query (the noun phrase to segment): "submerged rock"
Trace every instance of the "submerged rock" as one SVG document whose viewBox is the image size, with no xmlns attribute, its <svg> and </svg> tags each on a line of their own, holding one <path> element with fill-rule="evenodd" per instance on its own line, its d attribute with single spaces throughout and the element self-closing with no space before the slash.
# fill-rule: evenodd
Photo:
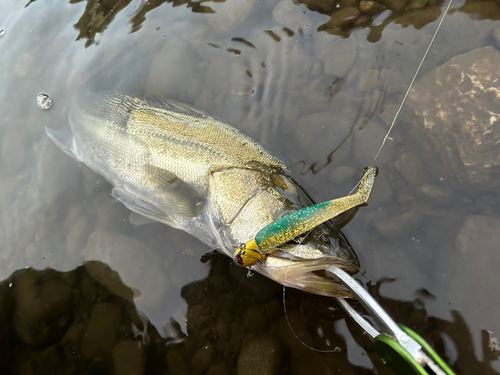
<svg viewBox="0 0 500 375">
<path fill-rule="evenodd" d="M 222 35 L 229 32 L 238 25 L 242 24 L 252 12 L 252 10 L 257 2 L 254 0 L 243 0 L 241 1 L 220 3 L 216 2 L 210 5 L 214 12 L 214 17 L 210 17 L 207 22 L 218 35 Z"/>
<path fill-rule="evenodd" d="M 166 367 L 163 350 L 153 353 L 148 351 L 151 345 L 164 346 L 166 342 L 145 317 L 141 319 L 134 305 L 115 295 L 102 285 L 94 281 L 86 271 L 89 267 L 80 267 L 72 271 L 62 272 L 48 269 L 40 271 L 31 268 L 17 272 L 0 284 L 0 330 L 0 374 L 68 374 L 85 373 L 127 375 L 141 375 L 145 373 L 148 360 Z"/>
<path fill-rule="evenodd" d="M 11 324 L 12 314 L 12 308 L 13 306 L 11 294 L 10 292 L 9 281 L 5 281 L 0 284 L 0 325 L 3 329 L 0 329 L 0 373 L 5 373 L 6 371 L 8 360 L 8 349 L 12 328 Z"/>
<path fill-rule="evenodd" d="M 321 33 L 315 36 L 315 55 L 318 61 L 322 62 L 324 66 L 324 73 L 329 74 L 335 77 L 341 78 L 345 77 L 352 67 L 357 55 L 357 44 L 354 38 L 343 39 L 343 38 L 330 35 L 326 33 Z"/>
<path fill-rule="evenodd" d="M 90 321 L 86 329 L 81 345 L 81 349 L 84 357 L 88 359 L 104 361 L 103 360 L 111 355 L 115 342 L 117 333 L 121 319 L 119 308 L 117 305 L 110 303 L 102 303 L 97 305 L 93 308 Z"/>
<path fill-rule="evenodd" d="M 132 296 L 131 289 L 135 292 L 133 296 L 140 306 L 154 306 L 158 304 L 168 284 L 165 275 L 162 271 L 160 259 L 153 250 L 134 238 L 116 233 L 97 230 L 91 234 L 86 247 L 83 251 L 84 258 L 88 261 L 98 260 L 104 262 L 116 272 L 106 272 L 105 265 L 88 262 L 86 266 L 89 273 L 94 279 L 121 297 L 130 300 Z M 121 284 L 122 280 L 125 285 Z"/>
<path fill-rule="evenodd" d="M 208 344 L 204 345 L 199 349 L 195 352 L 192 358 L 192 367 L 195 372 L 198 373 L 202 372 L 203 373 L 207 371 L 211 364 L 215 353 L 215 349 L 212 344 L 208 343 Z"/>
<path fill-rule="evenodd" d="M 387 132 L 387 128 L 375 121 L 363 121 L 358 122 L 358 123 L 354 130 L 354 153 L 353 151 L 354 160 L 361 165 L 368 165 L 375 156 L 381 145 Z M 395 149 L 395 142 L 390 140 L 386 142 L 383 148 L 383 152 L 379 156 L 379 161 L 391 160 Z M 360 173 L 357 170 L 356 173 Z"/>
<path fill-rule="evenodd" d="M 411 0 L 408 5 L 407 8 L 412 10 L 421 9 L 425 7 L 428 3 L 428 0 Z"/>
<path fill-rule="evenodd" d="M 408 182 L 413 185 L 417 185 L 423 182 L 427 182 L 427 177 L 425 169 L 417 156 L 411 153 L 407 152 L 403 153 L 395 163 L 395 167 L 400 173 L 404 178 Z"/>
<path fill-rule="evenodd" d="M 401 10 L 405 7 L 408 2 L 408 0 L 385 0 L 384 3 L 387 7 L 388 9 L 393 10 Z"/>
<path fill-rule="evenodd" d="M 403 15 L 397 18 L 396 22 L 404 27 L 412 25 L 417 29 L 421 29 L 428 24 L 438 19 L 441 15 L 441 6 L 433 7 Z"/>
<path fill-rule="evenodd" d="M 490 1 L 481 1 L 481 3 L 470 1 L 464 4 L 460 9 L 461 12 L 472 15 L 480 19 L 500 20 L 500 10 L 496 2 Z"/>
<path fill-rule="evenodd" d="M 265 336 L 249 340 L 242 348 L 238 358 L 237 369 L 237 375 L 267 375 L 280 374 L 284 373 L 283 364 L 283 349 L 280 343 L 276 340 L 270 337 Z"/>
<path fill-rule="evenodd" d="M 170 372 L 170 373 L 174 374 L 185 375 L 189 374 L 188 367 L 178 350 L 171 350 L 167 353 L 166 360 L 167 366 Z"/>
<path fill-rule="evenodd" d="M 376 13 L 381 12 L 386 9 L 383 5 L 377 2 L 373 1 L 360 1 L 359 5 L 361 12 L 366 13 Z"/>
<path fill-rule="evenodd" d="M 370 69 L 362 73 L 360 77 L 359 88 L 360 91 L 368 91 L 373 89 L 377 87 L 379 79 L 379 71 L 376 69 Z"/>
<path fill-rule="evenodd" d="M 312 13 L 305 7 L 299 3 L 286 0 L 281 0 L 275 7 L 273 11 L 273 20 L 280 25 L 288 28 L 292 30 L 296 30 L 300 27 L 306 29 L 310 23 L 314 27 L 317 27 L 317 19 L 325 20 L 328 16 Z"/>
<path fill-rule="evenodd" d="M 260 307 L 254 306 L 256 307 L 250 307 L 245 313 L 243 317 L 243 323 L 247 331 L 254 333 L 261 333 L 265 328 L 267 321 L 265 310 L 263 306 L 258 306 Z"/>
<path fill-rule="evenodd" d="M 330 112 L 319 112 L 313 114 L 304 116 L 299 119 L 296 124 L 294 137 L 301 140 L 301 157 L 308 163 L 314 163 L 318 149 L 325 150 L 324 154 L 327 155 L 333 150 L 341 144 L 342 140 L 345 140 L 341 147 L 335 153 L 335 158 L 338 163 L 342 163 L 349 157 L 352 144 L 349 134 L 351 130 L 352 123 L 347 116 L 339 115 L 335 115 Z"/>
<path fill-rule="evenodd" d="M 461 311 L 466 316 L 472 314 L 480 321 L 484 321 L 483 329 L 491 329 L 495 326 L 488 326 L 489 317 L 493 314 L 497 314 L 500 308 L 499 298 L 494 298 L 498 292 L 498 279 L 491 275 L 498 275 L 498 264 L 500 264 L 500 253 L 497 246 L 500 241 L 500 218 L 482 215 L 469 215 L 463 221 L 455 239 L 456 253 L 452 256 L 441 254 L 444 258 L 438 259 L 436 263 L 442 265 L 442 272 L 446 273 L 450 300 L 467 296 L 468 304 Z"/>
<path fill-rule="evenodd" d="M 19 127 L 13 127 L 6 130 L 3 134 L 1 154 L 1 157 L 6 170 L 16 172 L 25 162 L 27 155 L 26 151 L 27 135 L 26 129 Z"/>
<path fill-rule="evenodd" d="M 72 308 L 73 292 L 71 286 L 66 283 L 62 274 L 53 274 L 50 270 L 44 273 L 32 269 L 28 269 L 14 278 L 14 330 L 18 339 L 29 345 L 41 345 L 62 337 L 72 319 Z"/>
<path fill-rule="evenodd" d="M 106 264 L 98 261 L 86 261 L 85 266 L 86 270 L 91 277 L 96 281 L 103 285 L 111 292 L 132 303 L 134 295 L 134 291 L 124 284 L 121 279 L 118 273 Z"/>
<path fill-rule="evenodd" d="M 453 204 L 453 198 L 452 191 L 453 190 L 434 185 L 424 185 L 420 187 L 420 191 L 426 200 L 433 205 L 438 206 L 445 206 Z"/>
<path fill-rule="evenodd" d="M 413 88 L 408 98 L 407 102 L 413 109 L 418 117 L 418 123 L 410 129 L 420 139 L 428 165 L 439 170 L 436 172 L 444 178 L 453 178 L 468 187 L 490 189 L 499 185 L 500 157 L 498 150 L 498 142 L 500 142 L 500 90 L 500 52 L 492 47 L 484 47 L 452 58 L 444 64 L 424 76 Z"/>
<path fill-rule="evenodd" d="M 13 71 L 13 73 L 19 77 L 24 78 L 30 72 L 34 62 L 34 58 L 32 54 L 25 52 L 19 58 L 14 66 Z"/>
<path fill-rule="evenodd" d="M 477 249 L 483 249 L 484 252 L 487 249 L 496 249 L 500 240 L 500 220 L 499 218 L 480 215 L 469 215 L 464 221 L 462 226 L 457 235 L 456 242 L 456 246 L 460 254 L 477 254 Z M 485 257 L 483 261 L 488 262 L 488 257 Z"/>
<path fill-rule="evenodd" d="M 353 7 L 346 7 L 336 12 L 331 16 L 331 20 L 327 23 L 327 28 L 334 27 L 339 27 L 347 25 L 353 23 L 358 18 L 360 14 L 359 10 Z"/>
<path fill-rule="evenodd" d="M 229 375 L 229 373 L 224 363 L 219 362 L 214 364 L 208 369 L 207 375 Z"/>
<path fill-rule="evenodd" d="M 113 349 L 113 355 L 115 375 L 143 375 L 145 371 L 145 350 L 143 345 L 138 341 L 127 341 L 123 340 L 116 343 Z"/>
</svg>

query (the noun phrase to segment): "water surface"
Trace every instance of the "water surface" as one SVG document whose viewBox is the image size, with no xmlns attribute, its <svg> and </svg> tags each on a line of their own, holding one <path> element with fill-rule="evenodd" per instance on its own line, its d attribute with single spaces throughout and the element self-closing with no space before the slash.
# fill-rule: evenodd
<svg viewBox="0 0 500 375">
<path fill-rule="evenodd" d="M 42 368 L 69 373 L 124 373 L 122 362 L 137 373 L 236 373 L 246 373 L 268 360 L 275 373 L 390 374 L 373 352 L 369 342 L 331 300 L 287 289 L 286 305 L 293 332 L 309 345 L 335 353 L 317 353 L 300 344 L 290 329 L 283 312 L 281 287 L 257 275 L 250 278 L 223 256 L 200 257 L 209 249 L 191 236 L 158 223 L 135 227 L 128 220 L 129 211 L 110 196 L 110 186 L 104 179 L 62 153 L 45 135 L 44 126 L 66 127 L 69 104 L 75 92 L 91 78 L 104 88 L 155 94 L 194 105 L 241 129 L 282 157 L 309 194 L 318 202 L 348 194 L 366 166 L 371 165 L 446 5 L 436 1 L 386 2 L 382 9 L 378 3 L 265 1 L 247 0 L 223 2 L 89 1 L 40 0 L 28 2 L 5 0 L 0 3 L 0 56 L 0 127 L 1 141 L 0 188 L 0 281 L 0 317 L 4 326 L 2 368 L 12 373 L 42 373 Z M 359 277 L 395 319 L 423 335 L 459 374 L 496 374 L 500 368 L 498 341 L 499 223 L 498 175 L 493 165 L 487 180 L 476 182 L 441 167 L 439 145 L 423 136 L 417 97 L 407 103 L 376 163 L 381 171 L 369 205 L 343 230 L 361 260 L 363 272 Z M 496 3 L 454 1 L 416 80 L 420 93 L 432 88 L 421 78 L 454 57 L 484 46 L 500 47 L 500 11 Z M 54 105 L 42 112 L 35 103 L 39 92 L 49 93 Z M 43 333 L 29 328 L 45 316 L 54 320 Z M 435 95 L 444 107 L 454 108 L 448 91 Z M 53 311 L 44 311 L 40 300 L 59 301 Z M 356 16 L 356 8 L 375 7 Z M 342 18 L 337 14 L 351 7 Z"/>
</svg>

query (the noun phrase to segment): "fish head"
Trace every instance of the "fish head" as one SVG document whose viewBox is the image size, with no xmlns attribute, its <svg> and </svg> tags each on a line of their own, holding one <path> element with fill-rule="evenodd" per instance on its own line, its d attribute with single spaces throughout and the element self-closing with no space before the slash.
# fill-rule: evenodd
<svg viewBox="0 0 500 375">
<path fill-rule="evenodd" d="M 349 291 L 340 283 L 327 276 L 325 271 L 332 266 L 338 267 L 351 274 L 359 272 L 359 263 L 354 253 L 341 233 L 337 231 L 328 243 L 319 243 L 313 239 L 309 241 L 306 240 L 299 244 L 288 243 L 283 245 L 277 250 L 268 255 L 264 260 L 256 263 L 252 269 L 283 285 L 314 294 L 332 297 L 351 297 Z"/>
<path fill-rule="evenodd" d="M 336 256 L 341 251 L 339 243 L 333 241 L 329 244 L 321 243 L 314 239 L 314 234 L 309 234 L 313 238 L 308 241 L 303 241 L 299 244 L 290 243 L 281 245 L 279 249 L 275 249 L 266 254 L 261 253 L 253 239 L 245 244 L 241 244 L 235 252 L 233 258 L 236 264 L 242 267 L 251 267 L 267 277 L 284 285 L 316 294 L 338 297 L 349 297 L 350 295 L 343 286 L 326 277 L 325 270 L 331 266 L 338 267 L 350 273 L 357 272 L 358 266 L 356 258 L 344 252 L 343 256 Z M 349 247 L 344 240 L 344 248 Z"/>
<path fill-rule="evenodd" d="M 332 266 L 338 267 L 351 274 L 359 271 L 359 262 L 342 233 L 336 230 L 328 223 L 317 228 L 312 232 L 300 243 L 290 242 L 281 246 L 277 249 L 262 257 L 252 255 L 252 260 L 256 261 L 250 268 L 283 285 L 314 294 L 332 297 L 352 297 L 347 289 L 341 284 L 326 275 L 325 270 Z M 325 230 L 329 233 L 326 238 L 324 234 Z"/>
<path fill-rule="evenodd" d="M 335 227 L 335 220 L 319 225 L 302 238 L 293 240 L 263 255 L 252 241 L 260 230 L 277 219 L 290 212 L 314 204 L 300 186 L 290 177 L 285 174 L 261 168 L 234 168 L 216 172 L 211 175 L 209 200 L 210 204 L 209 218 L 222 252 L 233 258 L 238 265 L 248 267 L 281 284 L 315 294 L 327 296 L 344 297 L 350 296 L 347 290 L 340 284 L 326 276 L 325 270 L 332 266 L 336 266 L 350 273 L 358 272 L 358 260 L 343 234 Z"/>
</svg>

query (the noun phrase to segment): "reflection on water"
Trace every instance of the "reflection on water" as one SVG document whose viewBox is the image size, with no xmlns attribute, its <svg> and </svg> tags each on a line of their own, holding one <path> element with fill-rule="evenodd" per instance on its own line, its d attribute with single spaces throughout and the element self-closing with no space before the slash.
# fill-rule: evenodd
<svg viewBox="0 0 500 375">
<path fill-rule="evenodd" d="M 0 336 L 0 370 L 4 373 L 79 373 L 83 372 L 125 374 L 178 374 L 201 373 L 213 374 L 288 373 L 308 373 L 312 367 L 321 374 L 333 366 L 341 374 L 371 374 L 365 365 L 371 361 L 380 375 L 392 373 L 371 353 L 359 351 L 368 356 L 355 366 L 344 359 L 347 346 L 345 335 L 353 331 L 358 344 L 369 349 L 369 341 L 356 333 L 357 328 L 331 300 L 293 292 L 286 301 L 288 318 L 293 329 L 292 333 L 283 312 L 281 288 L 258 274 L 251 280 L 245 280 L 245 270 L 238 268 L 226 257 L 219 255 L 210 258 L 210 272 L 206 278 L 182 287 L 182 295 L 188 306 L 186 315 L 187 323 L 185 330 L 173 319 L 163 327 L 154 327 L 131 301 L 133 291 L 120 281 L 120 275 L 101 262 L 91 261 L 69 272 L 28 269 L 17 272 L 0 284 L 0 301 L 2 305 L 0 322 L 5 329 Z M 490 362 L 499 358 L 489 345 L 489 332 L 483 331 L 483 361 L 478 360 L 474 353 L 472 339 L 461 314 L 454 310 L 451 321 L 429 317 L 423 304 L 430 294 L 423 293 L 412 302 L 402 302 L 380 297 L 378 284 L 370 288 L 373 295 L 390 307 L 396 319 L 406 325 L 419 327 L 424 337 L 439 351 L 452 344 L 456 348 L 452 358 L 463 373 L 495 374 Z M 300 343 L 294 334 L 310 346 L 338 351 L 328 354 L 314 352 Z"/>
<path fill-rule="evenodd" d="M 437 20 L 441 14 L 442 0 L 361 0 L 326 1 L 322 0 L 302 0 L 295 4 L 290 1 L 281 1 L 273 12 L 278 20 L 284 20 L 291 13 L 295 13 L 294 18 L 300 17 L 297 11 L 290 11 L 291 8 L 296 8 L 298 4 L 303 4 L 310 10 L 330 17 L 329 21 L 319 26 L 317 31 L 325 31 L 331 34 L 349 37 L 351 30 L 359 28 L 368 28 L 372 31 L 368 34 L 368 40 L 375 42 L 379 41 L 384 28 L 389 24 L 395 22 L 406 28 L 411 25 L 419 30 L 428 24 Z M 74 27 L 80 31 L 77 39 L 87 39 L 86 46 L 92 45 L 95 41 L 96 34 L 103 33 L 119 12 L 128 7 L 132 0 L 89 0 L 82 15 Z M 130 20 L 132 33 L 138 31 L 146 19 L 147 14 L 165 3 L 170 3 L 174 7 L 185 6 L 193 12 L 210 14 L 217 13 L 217 7 L 212 6 L 213 1 L 163 0 L 151 0 L 134 6 L 133 15 Z M 458 10 L 481 19 L 500 20 L 500 12 L 494 2 L 488 2 L 477 6 L 477 1 L 469 0 Z M 245 1 L 238 4 L 226 4 L 237 13 L 249 5 L 250 1 Z M 278 42 L 281 38 L 271 30 L 267 30 Z M 377 22 L 377 17 L 383 13 L 385 19 L 381 22 Z M 290 36 L 295 33 L 287 27 Z M 75 0 L 70 3 L 78 3 L 83 0 Z M 216 3 L 222 3 L 226 0 L 217 0 Z M 26 6 L 32 4 L 35 0 L 31 0 Z"/>
<path fill-rule="evenodd" d="M 435 28 L 443 6 L 433 1 L 401 1 L 402 9 L 392 9 L 397 2 L 344 1 L 332 2 L 253 1 L 171 3 L 138 1 L 70 2 L 40 0 L 27 4 L 7 0 L 0 2 L 0 28 L 6 32 L 0 39 L 0 161 L 0 280 L 0 318 L 5 329 L 0 331 L 0 364 L 15 373 L 55 372 L 62 365 L 66 372 L 124 373 L 123 366 L 139 373 L 247 373 L 261 362 L 278 372 L 301 373 L 385 374 L 389 372 L 376 358 L 367 340 L 330 300 L 287 290 L 287 309 L 294 332 L 306 343 L 324 349 L 340 347 L 341 352 L 326 355 L 310 351 L 295 339 L 282 313 L 281 289 L 258 275 L 249 278 L 227 258 L 215 257 L 205 264 L 198 259 L 208 249 L 191 236 L 157 223 L 135 228 L 128 220 L 129 211 L 110 196 L 110 187 L 103 179 L 61 153 L 45 135 L 43 126 L 65 127 L 70 99 L 83 83 L 96 76 L 103 88 L 140 91 L 190 103 L 236 126 L 281 156 L 293 169 L 297 179 L 318 202 L 349 193 L 363 167 L 371 164 Z M 395 319 L 423 335 L 459 374 L 498 374 L 499 300 L 497 294 L 499 257 L 500 203 L 496 157 L 498 99 L 495 95 L 500 36 L 498 4 L 491 2 L 455 1 L 447 15 L 404 110 L 377 163 L 381 170 L 370 204 L 344 230 L 356 250 L 366 275 L 359 278 L 379 282 L 371 291 Z M 37 108 L 36 95 L 48 92 L 53 106 L 45 112 Z M 471 138 L 481 141 L 468 148 Z M 35 271 L 25 267 L 58 270 Z"/>
<path fill-rule="evenodd" d="M 370 28 L 368 39 L 373 42 L 379 41 L 384 28 L 389 24 L 394 22 L 406 27 L 411 26 L 420 29 L 439 18 L 441 14 L 442 0 L 403 0 L 369 1 L 347 0 L 336 2 L 320 0 L 304 0 L 297 3 L 303 4 L 312 11 L 329 16 L 330 20 L 318 27 L 318 31 L 325 31 L 331 34 L 347 37 L 354 28 Z M 96 33 L 102 33 L 113 20 L 117 13 L 128 6 L 131 1 L 102 1 L 93 0 L 88 1 L 84 13 L 75 26 L 80 32 L 78 39 L 87 38 L 86 47 L 94 43 Z M 197 2 L 181 0 L 153 0 L 146 2 L 142 2 L 131 20 L 132 32 L 139 30 L 146 18 L 146 14 L 165 3 L 171 3 L 174 7 L 185 5 L 194 12 L 201 13 L 217 13 L 206 0 Z M 494 2 L 488 2 L 478 5 L 476 1 L 468 0 L 458 10 L 479 19 L 500 20 L 500 12 Z M 282 1 L 275 10 L 279 18 L 285 18 L 289 12 L 288 8 L 297 6 L 290 2 Z M 385 13 L 385 18 L 379 25 L 376 19 L 381 13 Z M 270 30 L 268 31 L 279 41 L 279 37 Z M 285 28 L 289 34 L 294 35 L 292 30 Z M 239 3 L 235 10 L 237 11 L 240 5 Z M 78 0 L 71 3 L 82 1 Z"/>
</svg>

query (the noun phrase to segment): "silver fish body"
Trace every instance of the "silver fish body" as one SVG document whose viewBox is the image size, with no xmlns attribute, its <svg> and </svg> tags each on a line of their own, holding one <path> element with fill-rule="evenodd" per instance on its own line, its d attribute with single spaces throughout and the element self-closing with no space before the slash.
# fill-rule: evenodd
<svg viewBox="0 0 500 375">
<path fill-rule="evenodd" d="M 183 104 L 157 97 L 147 98 L 106 91 L 97 92 L 83 91 L 74 98 L 69 115 L 70 132 L 47 129 L 48 135 L 67 153 L 107 179 L 113 186 L 112 195 L 134 212 L 190 233 L 211 247 L 217 247 L 228 256 L 232 256 L 238 245 L 252 239 L 260 229 L 285 214 L 313 204 L 306 193 L 294 182 L 286 165 L 250 138 L 231 126 L 212 117 L 206 113 Z M 345 292 L 340 285 L 322 276 L 321 271 L 334 264 L 350 271 L 356 270 L 356 263 L 350 250 L 340 244 L 338 232 L 328 223 L 316 229 L 303 242 L 286 244 L 276 254 L 254 268 L 259 272 L 281 283 L 321 295 L 346 296 Z"/>
</svg>

